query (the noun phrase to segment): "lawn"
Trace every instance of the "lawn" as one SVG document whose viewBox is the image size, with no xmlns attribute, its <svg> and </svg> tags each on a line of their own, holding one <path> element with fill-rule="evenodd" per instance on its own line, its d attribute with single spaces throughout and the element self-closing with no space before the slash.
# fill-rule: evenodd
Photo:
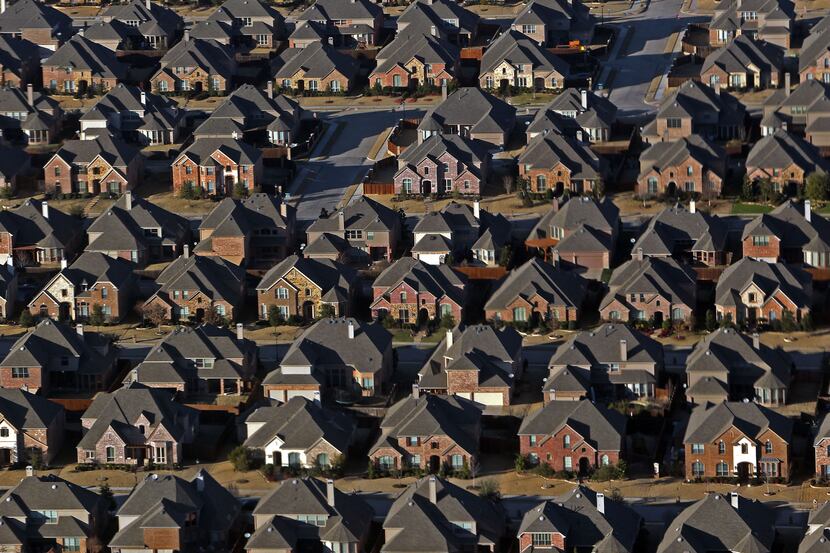
<svg viewBox="0 0 830 553">
<path fill-rule="evenodd" d="M 772 206 L 761 204 L 757 204 L 741 202 L 732 203 L 731 214 L 737 215 L 746 214 L 761 214 L 770 212 L 773 208 Z"/>
</svg>

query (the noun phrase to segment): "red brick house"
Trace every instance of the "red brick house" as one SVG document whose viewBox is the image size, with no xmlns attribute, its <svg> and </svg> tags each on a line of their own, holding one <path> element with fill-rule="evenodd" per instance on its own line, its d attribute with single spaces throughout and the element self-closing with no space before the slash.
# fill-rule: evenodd
<svg viewBox="0 0 830 553">
<path fill-rule="evenodd" d="M 487 180 L 489 157 L 485 144 L 457 135 L 435 134 L 416 146 L 410 147 L 398 157 L 398 169 L 394 177 L 395 190 L 396 194 L 428 196 L 434 194 L 442 195 L 454 193 L 477 196 L 481 194 L 481 183 Z"/>
<path fill-rule="evenodd" d="M 814 438 L 815 472 L 816 478 L 826 480 L 830 479 L 830 416 L 825 415 L 818 429 Z"/>
<path fill-rule="evenodd" d="M 763 137 L 754 144 L 746 159 L 746 177 L 752 181 L 767 179 L 771 181 L 776 191 L 788 194 L 804 183 L 809 175 L 816 172 L 826 172 L 830 169 L 830 165 L 824 159 L 820 150 L 815 146 L 804 139 L 783 129 L 779 129 L 773 133 Z"/>
<path fill-rule="evenodd" d="M 42 61 L 42 85 L 54 93 L 72 94 L 77 93 L 84 94 L 88 93 L 103 94 L 112 89 L 127 76 L 127 65 L 120 61 L 114 52 L 101 44 L 85 38 L 82 32 L 75 35 L 56 50 L 54 54 Z"/>
<path fill-rule="evenodd" d="M 636 189 L 637 195 L 644 198 L 666 194 L 671 196 L 680 192 L 695 193 L 705 197 L 716 197 L 720 195 L 726 168 L 725 162 L 726 156 L 725 149 L 701 135 L 690 135 L 679 140 L 656 142 L 640 155 L 640 168 Z"/>
<path fill-rule="evenodd" d="M 602 161 L 590 147 L 589 143 L 567 136 L 551 133 L 538 136 L 530 142 L 518 159 L 519 176 L 527 181 L 529 190 L 534 193 L 544 194 L 551 190 L 558 197 L 566 190 L 576 195 L 590 193 L 602 183 L 604 170 Z"/>
<path fill-rule="evenodd" d="M 61 147 L 44 165 L 44 183 L 46 192 L 50 194 L 87 193 L 95 195 L 106 193 L 119 195 L 136 187 L 143 174 L 144 160 L 138 149 L 119 138 L 114 138 L 106 133 L 92 140 L 66 140 Z"/>
<path fill-rule="evenodd" d="M 262 156 L 259 150 L 236 138 L 202 138 L 194 141 L 188 148 L 181 152 L 172 165 L 172 184 L 174 193 L 179 194 L 187 188 L 213 196 L 226 196 L 232 194 L 237 186 L 251 194 L 263 178 Z"/>
<path fill-rule="evenodd" d="M 459 64 L 460 48 L 436 36 L 419 32 L 409 33 L 404 31 L 399 33 L 393 40 L 379 51 L 376 59 L 377 65 L 369 77 L 369 82 L 372 87 L 386 89 L 412 89 L 424 84 L 438 86 L 455 80 Z"/>
<path fill-rule="evenodd" d="M 0 389 L 0 466 L 8 466 L 20 463 L 30 463 L 42 460 L 46 465 L 50 465 L 60 450 L 64 437 L 65 415 L 63 406 L 21 389 Z"/>
</svg>

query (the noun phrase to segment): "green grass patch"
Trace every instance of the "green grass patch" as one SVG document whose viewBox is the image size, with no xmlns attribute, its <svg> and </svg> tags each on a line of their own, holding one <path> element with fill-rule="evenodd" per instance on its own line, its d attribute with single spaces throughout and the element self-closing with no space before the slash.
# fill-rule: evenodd
<svg viewBox="0 0 830 553">
<path fill-rule="evenodd" d="M 773 207 L 768 205 L 738 202 L 737 202 L 732 205 L 731 214 L 762 214 L 772 211 Z"/>
</svg>

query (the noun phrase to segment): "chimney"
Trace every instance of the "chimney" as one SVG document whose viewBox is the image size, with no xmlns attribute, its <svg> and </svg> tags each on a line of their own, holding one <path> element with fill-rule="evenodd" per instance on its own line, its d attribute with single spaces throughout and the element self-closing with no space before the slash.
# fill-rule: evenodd
<svg viewBox="0 0 830 553">
<path fill-rule="evenodd" d="M 437 505 L 437 482 L 435 476 L 430 476 L 428 484 L 429 486 L 429 499 L 432 504 Z"/>
<path fill-rule="evenodd" d="M 127 211 L 131 211 L 132 207 L 132 194 L 130 190 L 125 191 L 125 208 Z"/>
<path fill-rule="evenodd" d="M 558 212 L 559 211 L 560 203 L 559 199 L 555 197 L 552 201 L 552 208 L 554 213 Z"/>
<path fill-rule="evenodd" d="M 152 8 L 151 4 L 151 0 L 146 0 L 145 2 L 145 6 L 148 11 L 150 11 Z"/>
<path fill-rule="evenodd" d="M 442 93 L 442 100 L 446 100 L 447 98 L 448 92 L 447 83 L 445 79 L 442 83 L 441 89 Z"/>
<path fill-rule="evenodd" d="M 269 99 L 273 99 L 273 80 L 269 79 L 267 85 L 267 96 Z"/>
<path fill-rule="evenodd" d="M 588 108 L 588 91 L 584 89 L 581 92 L 581 106 L 583 110 L 587 110 Z"/>
<path fill-rule="evenodd" d="M 731 492 L 730 494 L 731 504 L 734 509 L 738 509 L 739 507 L 739 494 L 736 492 Z"/>
<path fill-rule="evenodd" d="M 335 508 L 335 492 L 334 483 L 332 479 L 327 479 L 326 483 L 327 497 L 327 502 L 330 507 Z"/>
<path fill-rule="evenodd" d="M 34 107 L 34 101 L 33 86 L 31 83 L 27 85 L 27 99 L 28 103 L 30 106 Z"/>
<path fill-rule="evenodd" d="M 281 202 L 280 207 L 279 209 L 281 217 L 286 218 L 288 217 L 287 209 L 287 205 L 284 200 L 282 201 Z"/>
<path fill-rule="evenodd" d="M 716 95 L 720 96 L 720 92 L 721 86 L 720 82 L 716 82 L 714 85 L 714 91 Z"/>
<path fill-rule="evenodd" d="M 84 335 L 84 325 L 82 324 L 76 324 L 76 332 L 78 336 L 83 337 Z"/>
<path fill-rule="evenodd" d="M 473 210 L 474 218 L 477 220 L 481 219 L 480 218 L 480 201 L 476 200 L 473 205 Z"/>
<path fill-rule="evenodd" d="M 433 24 L 430 29 L 431 36 L 436 37 L 437 35 L 437 30 L 435 26 Z"/>
<path fill-rule="evenodd" d="M 195 481 L 196 487 L 198 492 L 200 493 L 204 492 L 204 485 L 205 483 L 204 478 L 204 474 L 203 470 L 198 470 L 200 471 L 196 474 Z"/>
<path fill-rule="evenodd" d="M 183 36 L 183 40 L 186 42 L 190 40 L 190 32 L 187 28 L 186 30 L 185 28 Z"/>
<path fill-rule="evenodd" d="M 236 326 L 236 337 L 238 341 L 243 341 L 244 339 L 244 328 L 242 323 L 237 323 Z"/>
<path fill-rule="evenodd" d="M 6 0 L 0 0 L 0 13 L 4 13 L 6 10 Z"/>
<path fill-rule="evenodd" d="M 791 87 L 791 75 L 789 71 L 786 71 L 784 77 L 784 81 L 785 95 L 788 96 L 790 95 Z"/>
<path fill-rule="evenodd" d="M 640 261 L 644 260 L 643 259 L 643 249 L 641 248 L 637 248 L 635 258 Z"/>
<path fill-rule="evenodd" d="M 627 361 L 627 354 L 628 356 L 627 347 L 627 340 L 621 338 L 620 343 L 620 360 L 624 362 Z"/>
<path fill-rule="evenodd" d="M 146 93 L 145 91 L 141 91 L 140 94 L 140 102 L 142 106 L 146 106 Z"/>
<path fill-rule="evenodd" d="M 604 494 L 602 493 L 597 493 L 596 496 L 596 507 L 598 512 L 602 514 L 605 514 L 605 501 Z"/>
<path fill-rule="evenodd" d="M 760 349 L 760 340 L 759 335 L 756 331 L 752 336 L 752 341 L 753 347 L 756 351 Z"/>
<path fill-rule="evenodd" d="M 60 264 L 61 270 L 63 270 L 67 268 L 68 264 L 67 260 L 65 257 L 61 259 Z"/>
<path fill-rule="evenodd" d="M 695 214 L 696 212 L 696 204 L 695 200 L 691 200 L 689 204 L 689 211 L 691 214 Z"/>
<path fill-rule="evenodd" d="M 184 244 L 183 247 L 183 251 L 182 255 L 185 259 L 189 258 L 190 254 L 190 248 L 188 244 Z"/>
<path fill-rule="evenodd" d="M 45 200 L 41 202 L 41 208 L 42 216 L 46 219 L 50 218 L 49 217 L 49 207 L 48 202 Z"/>
<path fill-rule="evenodd" d="M 14 261 L 13 256 L 9 255 L 7 258 L 6 263 L 7 269 L 9 273 L 9 274 L 14 275 L 15 273 Z"/>
<path fill-rule="evenodd" d="M 446 333 L 446 349 L 449 350 L 453 345 L 453 331 L 452 329 L 448 329 Z"/>
<path fill-rule="evenodd" d="M 25 469 L 25 471 L 26 477 L 30 477 L 34 475 L 34 470 L 32 465 L 27 465 Z M 5 10 L 5 0 L 2 0 L 2 9 Z"/>
<path fill-rule="evenodd" d="M 348 322 L 348 336 L 351 341 L 355 338 L 355 330 L 354 323 L 351 319 Z"/>
<path fill-rule="evenodd" d="M 809 224 L 811 221 L 811 201 L 808 199 L 804 201 L 804 217 Z"/>
<path fill-rule="evenodd" d="M 345 230 L 345 215 L 342 209 L 338 212 L 338 229 L 341 230 Z"/>
<path fill-rule="evenodd" d="M 412 396 L 414 399 L 418 399 L 420 397 L 419 384 L 415 383 L 412 386 Z"/>
</svg>

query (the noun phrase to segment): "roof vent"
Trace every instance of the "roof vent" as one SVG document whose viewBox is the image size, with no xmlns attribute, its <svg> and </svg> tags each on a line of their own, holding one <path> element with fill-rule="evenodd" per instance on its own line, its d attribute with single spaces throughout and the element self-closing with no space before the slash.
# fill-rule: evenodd
<svg viewBox="0 0 830 553">
<path fill-rule="evenodd" d="M 52 484 L 51 489 L 55 490 L 57 489 L 57 485 L 56 484 Z"/>
<path fill-rule="evenodd" d="M 541 515 L 539 518 L 540 521 L 543 521 L 544 519 L 543 515 L 542 517 Z"/>
<path fill-rule="evenodd" d="M 158 480 L 159 476 L 159 475 L 154 473 L 154 474 L 151 475 L 151 478 L 154 480 Z"/>
<path fill-rule="evenodd" d="M 579 493 L 578 493 L 574 496 L 577 498 L 581 498 L 581 494 Z"/>
<path fill-rule="evenodd" d="M 273 527 L 271 526 L 270 526 L 267 528 L 267 532 L 271 532 L 273 531 Z"/>
</svg>

